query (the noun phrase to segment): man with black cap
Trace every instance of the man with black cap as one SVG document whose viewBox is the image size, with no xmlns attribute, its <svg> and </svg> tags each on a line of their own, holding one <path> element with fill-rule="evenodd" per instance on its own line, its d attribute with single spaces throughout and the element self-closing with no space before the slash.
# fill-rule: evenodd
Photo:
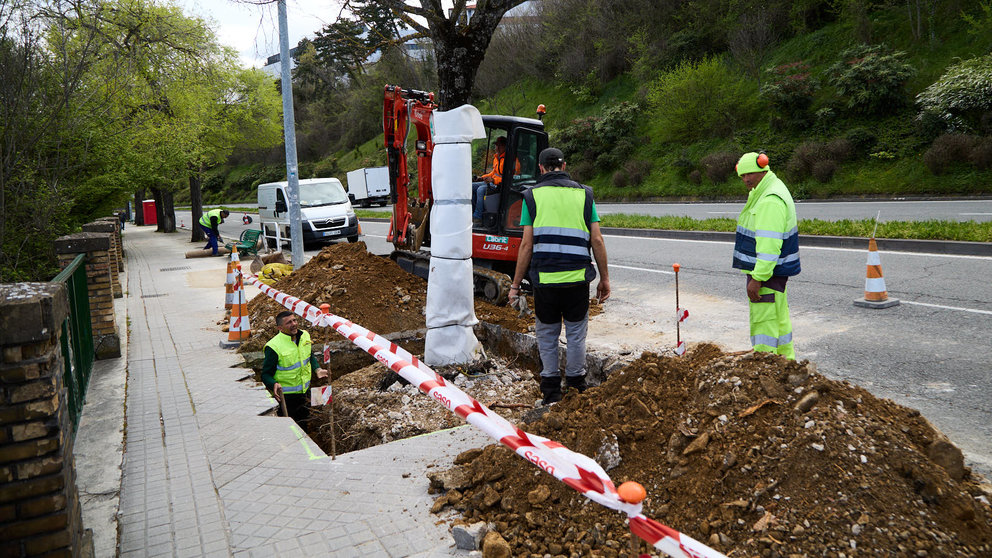
<svg viewBox="0 0 992 558">
<path fill-rule="evenodd" d="M 800 273 L 797 219 L 794 202 L 788 189 L 770 168 L 768 156 L 763 152 L 751 152 L 743 155 L 735 168 L 749 191 L 748 198 L 738 220 L 732 267 L 742 270 L 747 275 L 746 292 L 749 299 L 751 343 L 755 351 L 776 353 L 794 361 L 795 355 L 787 296 L 786 283 L 789 277 Z"/>
<path fill-rule="evenodd" d="M 590 282 L 597 276 L 590 255 L 591 250 L 600 274 L 596 297 L 603 303 L 611 295 L 605 244 L 601 231 L 591 188 L 573 181 L 565 170 L 566 165 L 562 151 L 549 147 L 539 154 L 540 179 L 533 187 L 525 190 L 520 222 L 524 230 L 510 292 L 511 303 L 519 297 L 520 285 L 526 272 L 533 288 L 536 319 L 535 330 L 542 362 L 541 383 L 544 404 L 554 403 L 562 398 L 558 345 L 563 322 L 566 335 L 566 386 L 582 392 L 585 388 L 585 342 L 587 330 Z"/>
</svg>

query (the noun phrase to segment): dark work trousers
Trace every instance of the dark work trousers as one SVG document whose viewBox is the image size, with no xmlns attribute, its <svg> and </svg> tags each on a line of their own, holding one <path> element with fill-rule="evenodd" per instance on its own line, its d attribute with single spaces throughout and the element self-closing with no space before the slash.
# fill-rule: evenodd
<svg viewBox="0 0 992 558">
<path fill-rule="evenodd" d="M 585 374 L 586 339 L 589 303 L 589 283 L 584 283 L 580 285 L 567 287 L 551 287 L 539 286 L 534 288 L 534 307 L 536 318 L 535 331 L 542 363 L 541 377 L 559 377 L 559 336 L 564 322 L 566 337 L 566 376 L 581 376 Z"/>
<path fill-rule="evenodd" d="M 286 398 L 286 404 L 289 415 L 292 418 L 304 429 L 309 418 L 309 393 L 299 393 L 285 394 L 282 395 Z M 281 405 L 280 407 L 280 416 L 282 416 Z"/>
<path fill-rule="evenodd" d="M 218 255 L 218 237 L 214 233 L 211 227 L 206 226 L 199 222 L 199 225 L 205 234 L 207 238 L 207 244 L 203 249 L 211 249 L 214 256 Z"/>
</svg>

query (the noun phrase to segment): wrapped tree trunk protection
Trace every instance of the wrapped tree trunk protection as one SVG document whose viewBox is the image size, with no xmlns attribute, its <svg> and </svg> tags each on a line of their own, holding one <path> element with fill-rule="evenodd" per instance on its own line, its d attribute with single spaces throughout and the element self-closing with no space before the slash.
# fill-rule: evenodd
<svg viewBox="0 0 992 558">
<path fill-rule="evenodd" d="M 471 140 L 486 137 L 479 110 L 470 105 L 464 105 L 450 111 L 434 112 L 432 116 L 434 148 L 432 163 L 432 187 L 434 202 L 431 212 L 431 255 L 427 294 L 426 317 L 425 362 L 429 365 L 439 365 L 465 363 L 473 359 L 480 346 L 472 328 L 478 321 L 474 313 L 473 282 L 471 251 Z"/>
</svg>

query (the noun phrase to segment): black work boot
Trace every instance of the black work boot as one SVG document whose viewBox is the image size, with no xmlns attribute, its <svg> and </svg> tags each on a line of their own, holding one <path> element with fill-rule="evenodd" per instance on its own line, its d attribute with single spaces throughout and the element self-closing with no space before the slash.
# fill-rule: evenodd
<svg viewBox="0 0 992 558">
<path fill-rule="evenodd" d="M 544 396 L 542 403 L 544 405 L 548 405 L 559 401 L 562 399 L 561 380 L 559 376 L 549 377 L 541 376 L 541 391 Z"/>
<path fill-rule="evenodd" d="M 566 376 L 566 387 L 570 389 L 576 389 L 581 393 L 586 390 L 585 375 L 578 376 Z"/>
</svg>

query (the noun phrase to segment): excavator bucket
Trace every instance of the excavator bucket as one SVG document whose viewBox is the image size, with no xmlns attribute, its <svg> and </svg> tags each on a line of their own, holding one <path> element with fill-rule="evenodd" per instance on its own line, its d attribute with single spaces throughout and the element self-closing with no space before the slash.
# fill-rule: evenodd
<svg viewBox="0 0 992 558">
<path fill-rule="evenodd" d="M 411 230 L 409 231 L 410 249 L 415 250 L 419 250 L 423 244 L 424 239 L 429 230 L 430 203 L 422 207 L 415 207 L 410 209 L 411 217 L 410 221 Z"/>
</svg>

